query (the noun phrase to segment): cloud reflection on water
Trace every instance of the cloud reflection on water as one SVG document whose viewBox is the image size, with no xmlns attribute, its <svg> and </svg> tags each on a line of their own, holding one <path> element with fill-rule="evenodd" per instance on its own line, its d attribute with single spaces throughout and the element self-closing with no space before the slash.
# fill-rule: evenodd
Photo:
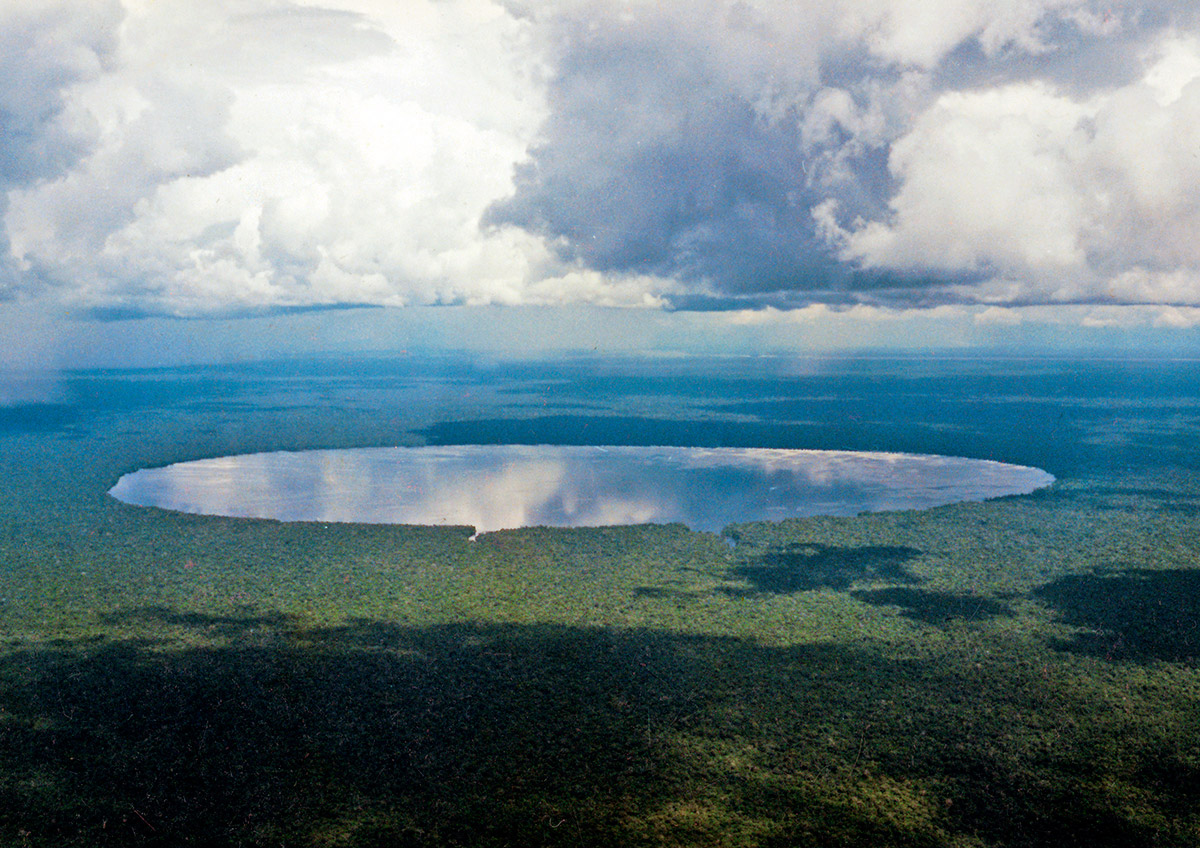
<svg viewBox="0 0 1200 848">
<path fill-rule="evenodd" d="M 1028 492 L 1052 484 L 1054 477 L 1038 469 L 973 459 L 892 453 L 722 448 L 517 446 L 512 445 L 358 449 L 263 453 L 194 461 L 125 474 L 109 492 L 120 501 L 191 513 L 301 521 L 473 526 L 479 532 L 526 526 L 591 526 L 681 522 L 697 530 L 717 531 L 732 522 L 816 515 L 853 515 L 859 512 L 919 508 Z"/>
</svg>

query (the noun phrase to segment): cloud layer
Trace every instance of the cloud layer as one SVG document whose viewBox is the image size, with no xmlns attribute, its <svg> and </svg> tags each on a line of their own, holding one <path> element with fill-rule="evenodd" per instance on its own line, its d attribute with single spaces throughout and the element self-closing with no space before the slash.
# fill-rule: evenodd
<svg viewBox="0 0 1200 848">
<path fill-rule="evenodd" d="M 331 0 L 181 0 L 168 4 L 136 0 L 15 0 L 0 11 L 1 67 L 9 84 L 0 96 L 1 298 L 45 296 L 98 315 L 224 315 L 354 304 L 666 304 L 681 308 L 811 304 L 1200 304 L 1200 26 L 1188 3 L 1067 0 L 838 0 L 822 3 L 787 0 Z"/>
</svg>

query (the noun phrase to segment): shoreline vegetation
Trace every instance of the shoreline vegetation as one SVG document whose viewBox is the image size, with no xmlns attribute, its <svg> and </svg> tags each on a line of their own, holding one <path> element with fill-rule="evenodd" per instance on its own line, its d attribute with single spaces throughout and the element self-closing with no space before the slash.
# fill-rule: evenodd
<svg viewBox="0 0 1200 848">
<path fill-rule="evenodd" d="M 19 846 L 709 845 L 714 846 L 1192 846 L 1200 842 L 1200 586 L 1195 525 L 1200 506 L 1195 366 L 1040 364 L 977 382 L 967 362 L 910 374 L 911 363 L 842 366 L 812 378 L 760 380 L 750 372 L 701 376 L 553 366 L 430 375 L 429 364 L 388 363 L 291 374 L 262 367 L 73 375 L 63 389 L 70 402 L 0 415 L 0 457 L 8 483 L 0 498 L 0 844 Z M 259 450 L 422 443 L 556 441 L 582 443 L 681 443 L 908 450 L 973 456 L 1046 468 L 1058 482 L 1033 494 L 912 511 L 730 525 L 724 537 L 675 525 L 497 531 L 469 541 L 470 528 L 294 523 L 195 516 L 124 505 L 103 494 L 121 474 L 142 466 Z"/>
</svg>

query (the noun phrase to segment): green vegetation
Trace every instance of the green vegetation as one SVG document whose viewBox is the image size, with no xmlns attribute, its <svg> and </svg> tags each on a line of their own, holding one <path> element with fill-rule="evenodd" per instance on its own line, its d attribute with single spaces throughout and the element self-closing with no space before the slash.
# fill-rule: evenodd
<svg viewBox="0 0 1200 848">
<path fill-rule="evenodd" d="M 1074 474 L 1042 494 L 925 511 L 739 525 L 725 539 L 676 526 L 499 532 L 470 541 L 468 529 L 273 523 L 190 516 L 124 506 L 102 495 L 119 473 L 140 465 L 236 450 L 337 444 L 322 427 L 280 427 L 272 412 L 249 417 L 257 435 L 220 429 L 222 412 L 193 409 L 189 415 L 121 414 L 84 428 L 3 434 L 6 487 L 0 499 L 0 844 L 18 846 L 314 846 L 524 845 L 899 846 L 1193 846 L 1200 843 L 1200 543 L 1200 474 L 1175 467 Z"/>
</svg>

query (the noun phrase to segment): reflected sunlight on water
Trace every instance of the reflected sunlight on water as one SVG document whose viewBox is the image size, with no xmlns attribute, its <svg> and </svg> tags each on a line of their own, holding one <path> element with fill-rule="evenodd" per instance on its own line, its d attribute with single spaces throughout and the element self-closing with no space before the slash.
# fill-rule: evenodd
<svg viewBox="0 0 1200 848">
<path fill-rule="evenodd" d="M 817 515 L 852 515 L 862 512 L 921 508 L 1030 492 L 1053 483 L 1053 476 L 1039 469 L 975 459 L 894 453 L 726 448 L 538 446 L 471 446 L 351 449 L 261 453 L 194 461 L 137 471 L 122 477 L 109 493 L 122 502 L 201 514 L 300 521 L 472 526 L 479 532 L 527 526 L 597 526 L 679 522 L 697 530 L 718 531 L 729 523 Z"/>
</svg>

